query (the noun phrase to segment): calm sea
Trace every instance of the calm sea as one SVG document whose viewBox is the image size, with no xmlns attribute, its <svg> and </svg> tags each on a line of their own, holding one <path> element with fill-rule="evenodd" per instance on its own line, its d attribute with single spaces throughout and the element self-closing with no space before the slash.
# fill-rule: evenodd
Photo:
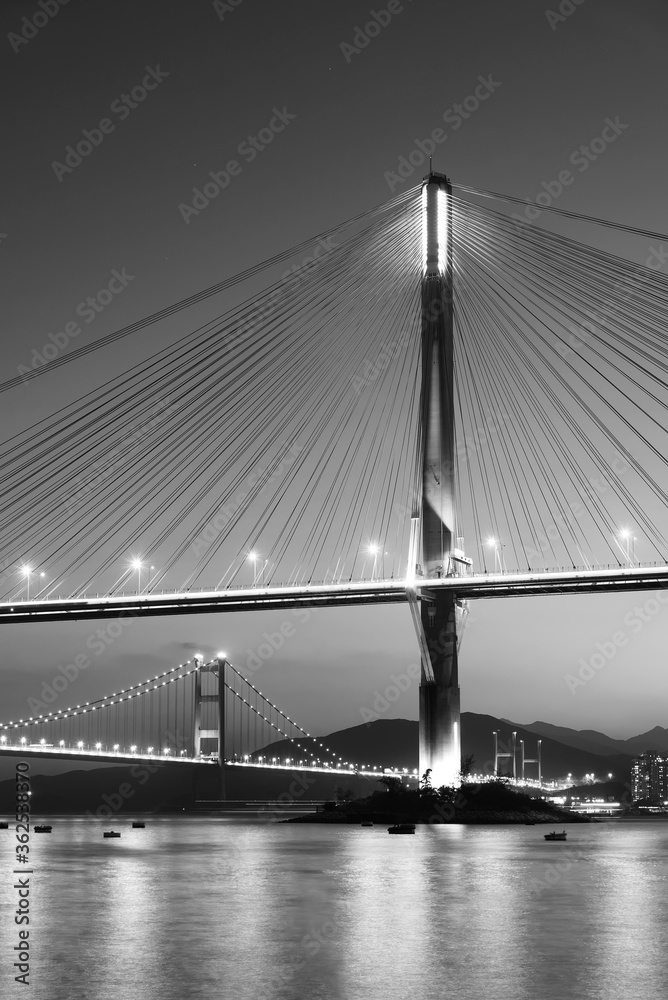
<svg viewBox="0 0 668 1000">
<path fill-rule="evenodd" d="M 544 842 L 545 827 L 421 827 L 414 836 L 388 837 L 386 827 L 283 825 L 222 818 L 147 818 L 145 830 L 131 830 L 129 820 L 115 820 L 121 839 L 102 840 L 104 826 L 82 819 L 52 819 L 52 835 L 31 835 L 30 918 L 30 987 L 14 983 L 13 945 L 18 943 L 13 868 L 14 830 L 0 831 L 0 996 L 77 1000 L 184 1000 L 191 997 L 233 1000 L 412 1000 L 416 998 L 469 1000 L 656 1000 L 668 995 L 668 823 L 656 819 L 569 826 L 567 844 Z"/>
</svg>

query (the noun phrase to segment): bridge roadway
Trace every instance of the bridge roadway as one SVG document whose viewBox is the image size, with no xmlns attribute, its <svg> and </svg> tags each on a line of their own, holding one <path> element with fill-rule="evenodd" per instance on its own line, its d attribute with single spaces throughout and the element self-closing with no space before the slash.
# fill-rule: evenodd
<svg viewBox="0 0 668 1000">
<path fill-rule="evenodd" d="M 40 758 L 101 763 L 111 763 L 123 765 L 145 763 L 162 766 L 181 765 L 209 766 L 217 761 L 212 758 L 196 758 L 184 756 L 151 754 L 139 752 L 131 753 L 116 752 L 105 750 L 81 749 L 69 747 L 4 744 L 0 746 L 0 757 L 20 757 L 26 760 L 33 758 Z M 384 775 L 401 777 L 407 780 L 417 779 L 417 770 L 410 771 L 400 768 L 371 770 L 351 767 L 302 766 L 295 761 L 290 764 L 253 762 L 249 761 L 225 760 L 225 766 L 233 767 L 292 772 L 296 771 L 343 775 L 355 775 L 377 779 Z"/>
<path fill-rule="evenodd" d="M 251 610 L 272 610 L 398 603 L 406 601 L 408 585 L 419 594 L 421 590 L 450 590 L 463 599 L 534 596 L 556 594 L 599 593 L 664 589 L 668 587 L 668 564 L 654 564 L 646 566 L 621 567 L 594 569 L 562 569 L 543 572 L 493 573 L 433 579 L 416 578 L 412 581 L 401 579 L 289 586 L 253 587 L 220 590 L 85 597 L 56 598 L 0 602 L 0 622 L 17 623 L 134 617 L 168 616 Z"/>
</svg>

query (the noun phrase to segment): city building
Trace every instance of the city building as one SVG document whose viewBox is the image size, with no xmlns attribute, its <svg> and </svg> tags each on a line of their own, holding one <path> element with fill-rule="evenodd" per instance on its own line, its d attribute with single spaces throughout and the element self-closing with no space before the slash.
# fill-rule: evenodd
<svg viewBox="0 0 668 1000">
<path fill-rule="evenodd" d="M 656 803 L 662 803 L 668 800 L 668 758 L 654 753 L 647 752 L 633 758 L 632 773 L 633 801 L 646 800 Z"/>
</svg>

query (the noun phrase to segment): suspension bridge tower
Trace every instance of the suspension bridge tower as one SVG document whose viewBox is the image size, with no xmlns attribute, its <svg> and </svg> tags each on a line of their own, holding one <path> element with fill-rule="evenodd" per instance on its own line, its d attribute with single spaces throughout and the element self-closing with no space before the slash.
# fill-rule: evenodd
<svg viewBox="0 0 668 1000">
<path fill-rule="evenodd" d="M 445 175 L 431 172 L 424 179 L 422 189 L 423 260 L 422 265 L 422 321 L 421 448 L 422 470 L 421 495 L 415 512 L 421 531 L 421 573 L 426 578 L 459 575 L 470 563 L 458 547 L 456 538 L 453 333 L 452 207 L 450 182 Z M 458 785 L 461 765 L 460 700 L 458 677 L 458 646 L 465 609 L 453 594 L 420 587 L 420 605 L 413 615 L 421 650 L 421 680 L 419 696 L 419 774 L 431 769 L 431 786 Z M 416 534 L 415 554 L 419 553 L 419 542 Z"/>
</svg>

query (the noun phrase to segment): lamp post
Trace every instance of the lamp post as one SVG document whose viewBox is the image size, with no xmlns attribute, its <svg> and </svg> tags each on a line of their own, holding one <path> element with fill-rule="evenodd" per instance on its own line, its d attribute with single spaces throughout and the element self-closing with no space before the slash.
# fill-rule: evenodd
<svg viewBox="0 0 668 1000">
<path fill-rule="evenodd" d="M 248 556 L 249 561 L 253 564 L 254 571 L 253 586 L 257 586 L 259 580 L 264 581 L 264 571 L 268 563 L 268 559 L 263 561 L 259 555 L 253 551 Z"/>
<path fill-rule="evenodd" d="M 142 563 L 140 559 L 136 558 L 132 560 L 132 568 L 137 571 L 138 575 L 138 594 L 142 593 L 141 592 L 141 575 Z"/>
<path fill-rule="evenodd" d="M 378 554 L 380 550 L 378 545 L 374 543 L 370 543 L 367 549 L 367 552 L 374 557 L 371 580 L 374 581 L 377 567 L 377 560 Z"/>
<path fill-rule="evenodd" d="M 490 536 L 486 542 L 487 546 L 494 549 L 495 563 L 494 568 L 500 572 L 503 572 L 503 567 L 502 556 L 499 550 L 499 543 L 495 538 Z"/>
</svg>

